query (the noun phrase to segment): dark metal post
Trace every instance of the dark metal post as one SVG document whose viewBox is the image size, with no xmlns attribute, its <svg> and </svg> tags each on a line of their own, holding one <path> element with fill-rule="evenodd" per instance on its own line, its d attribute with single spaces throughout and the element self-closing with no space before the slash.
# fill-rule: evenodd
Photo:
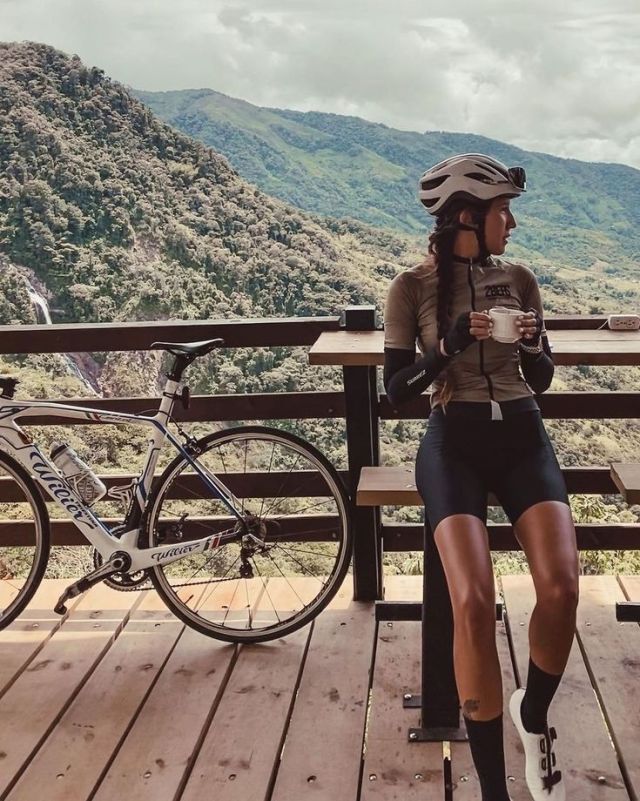
<svg viewBox="0 0 640 801">
<path fill-rule="evenodd" d="M 422 658 L 422 702 L 421 723 L 422 727 L 447 727 L 457 729 L 460 723 L 459 702 L 454 673 L 453 654 L 453 616 L 449 592 L 443 567 L 430 526 L 425 522 L 424 562 L 423 575 Z"/>
<path fill-rule="evenodd" d="M 424 534 L 423 599 L 422 610 L 422 685 L 420 697 L 409 693 L 404 700 L 404 707 L 421 707 L 420 727 L 409 729 L 409 739 L 414 742 L 437 741 L 457 741 L 466 739 L 466 731 L 460 727 L 459 699 L 455 682 L 453 658 L 453 616 L 448 587 L 440 557 L 429 525 L 425 521 Z"/>
<path fill-rule="evenodd" d="M 355 501 L 358 483 L 362 467 L 377 465 L 379 448 L 378 401 L 375 366 L 344 366 L 343 374 L 346 408 L 346 427 L 350 483 L 349 490 L 353 503 L 352 510 L 355 536 L 354 543 L 354 599 L 359 600 L 374 600 L 382 598 L 383 589 L 382 568 L 382 543 L 379 508 L 357 507 Z M 345 308 L 344 322 L 347 331 L 376 330 L 376 313 L 374 305 Z"/>
</svg>

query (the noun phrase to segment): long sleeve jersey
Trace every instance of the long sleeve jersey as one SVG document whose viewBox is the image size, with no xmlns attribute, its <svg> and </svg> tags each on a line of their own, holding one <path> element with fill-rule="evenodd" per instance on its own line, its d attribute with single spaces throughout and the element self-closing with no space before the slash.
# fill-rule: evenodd
<svg viewBox="0 0 640 801">
<path fill-rule="evenodd" d="M 482 401 L 506 401 L 534 394 L 521 373 L 521 360 L 518 343 L 502 343 L 489 339 L 474 343 L 452 359 L 442 361 L 442 369 L 432 382 L 431 408 L 440 404 L 445 381 L 452 390 L 451 400 Z M 437 326 L 437 272 L 433 259 L 429 257 L 423 264 L 398 274 L 390 285 L 384 316 L 385 348 L 408 350 L 414 355 L 416 344 L 423 355 L 430 352 L 438 345 Z M 528 267 L 492 257 L 486 264 L 454 262 L 451 287 L 450 320 L 455 320 L 459 314 L 469 311 L 486 312 L 497 305 L 525 311 L 533 307 L 543 316 L 540 294 L 534 273 Z"/>
</svg>

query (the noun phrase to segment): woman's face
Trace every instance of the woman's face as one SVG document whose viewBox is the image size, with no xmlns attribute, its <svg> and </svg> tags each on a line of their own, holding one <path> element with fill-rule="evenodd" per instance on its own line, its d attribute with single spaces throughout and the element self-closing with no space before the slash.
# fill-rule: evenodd
<svg viewBox="0 0 640 801">
<path fill-rule="evenodd" d="M 485 219 L 485 240 L 488 251 L 493 255 L 500 255 L 504 253 L 512 229 L 516 227 L 516 222 L 510 208 L 510 198 L 506 197 L 500 197 L 493 200 L 491 203 Z"/>
</svg>

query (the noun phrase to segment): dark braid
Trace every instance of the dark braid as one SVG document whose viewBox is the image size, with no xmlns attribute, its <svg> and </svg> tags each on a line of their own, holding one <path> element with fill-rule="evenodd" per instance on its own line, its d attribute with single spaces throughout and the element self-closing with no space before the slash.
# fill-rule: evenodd
<svg viewBox="0 0 640 801">
<path fill-rule="evenodd" d="M 438 278 L 437 287 L 437 334 L 439 342 L 445 335 L 449 327 L 451 307 L 451 289 L 453 274 L 453 250 L 458 230 L 457 225 L 456 215 L 445 214 L 437 216 L 435 228 L 429 237 L 429 245 L 428 250 L 435 258 Z"/>
<path fill-rule="evenodd" d="M 438 340 L 444 337 L 449 327 L 451 314 L 451 288 L 453 276 L 453 261 L 455 241 L 459 229 L 459 216 L 462 210 L 470 208 L 473 218 L 473 222 L 478 228 L 477 234 L 481 261 L 485 262 L 489 254 L 486 249 L 484 233 L 484 221 L 488 204 L 471 205 L 468 199 L 449 202 L 443 212 L 437 215 L 435 227 L 429 238 L 428 252 L 434 256 L 438 275 L 437 296 L 437 330 Z"/>
<path fill-rule="evenodd" d="M 451 322 L 452 300 L 453 263 L 455 240 L 460 229 L 459 216 L 463 209 L 471 208 L 474 225 L 478 227 L 477 234 L 481 260 L 485 262 L 489 254 L 486 248 L 484 232 L 484 221 L 488 205 L 471 205 L 467 199 L 450 202 L 436 217 L 435 227 L 429 238 L 428 252 L 434 256 L 438 278 L 437 285 L 437 334 L 439 343 L 448 331 Z M 453 386 L 446 377 L 440 395 L 440 402 L 445 408 L 453 395 Z"/>
</svg>

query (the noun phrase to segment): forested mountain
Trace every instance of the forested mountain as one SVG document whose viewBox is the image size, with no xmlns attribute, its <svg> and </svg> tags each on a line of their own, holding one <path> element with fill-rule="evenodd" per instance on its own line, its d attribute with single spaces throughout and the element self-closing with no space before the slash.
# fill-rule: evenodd
<svg viewBox="0 0 640 801">
<path fill-rule="evenodd" d="M 44 287 L 61 320 L 147 319 L 320 314 L 337 311 L 344 304 L 373 299 L 377 260 L 396 262 L 406 246 L 391 235 L 380 235 L 356 224 L 351 226 L 311 219 L 260 192 L 237 175 L 222 156 L 158 120 L 148 108 L 99 69 L 85 67 L 80 60 L 39 44 L 0 45 L 0 248 L 6 263 L 28 267 Z M 2 323 L 21 316 L 25 305 L 3 292 Z M 348 248 L 340 240 L 348 233 Z"/>
<path fill-rule="evenodd" d="M 529 193 L 518 200 L 517 213 L 522 224 L 516 238 L 523 247 L 549 259 L 585 268 L 596 262 L 606 262 L 613 272 L 627 266 L 640 278 L 637 262 L 640 257 L 640 170 L 617 164 L 594 164 L 529 152 L 481 136 L 440 132 L 417 133 L 401 131 L 353 117 L 258 107 L 210 90 L 136 93 L 163 119 L 227 156 L 239 173 L 265 191 L 305 209 L 333 216 L 351 216 L 371 224 L 412 232 L 423 232 L 427 219 L 416 197 L 417 179 L 427 166 L 459 152 L 486 152 L 510 164 L 525 165 L 529 179 Z"/>
</svg>

